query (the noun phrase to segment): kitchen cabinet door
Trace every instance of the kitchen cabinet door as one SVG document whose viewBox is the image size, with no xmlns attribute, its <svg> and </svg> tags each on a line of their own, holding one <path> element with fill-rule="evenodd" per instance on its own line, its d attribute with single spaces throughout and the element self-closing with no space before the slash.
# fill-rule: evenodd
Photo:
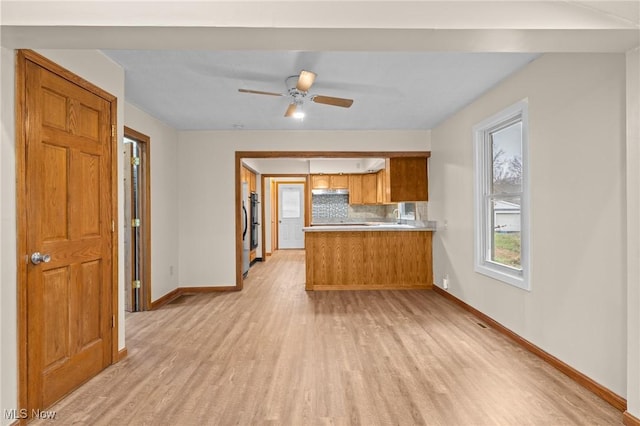
<svg viewBox="0 0 640 426">
<path fill-rule="evenodd" d="M 363 204 L 362 179 L 362 175 L 357 174 L 349 175 L 349 204 Z"/>
<path fill-rule="evenodd" d="M 377 178 L 376 174 L 371 173 L 362 175 L 361 191 L 362 195 L 362 200 L 363 204 L 376 204 L 377 200 Z"/>
<path fill-rule="evenodd" d="M 376 173 L 376 204 L 385 204 L 385 170 L 383 169 Z"/>
<path fill-rule="evenodd" d="M 256 174 L 250 171 L 249 172 L 249 187 L 251 192 L 256 192 L 257 188 L 257 178 Z"/>
<path fill-rule="evenodd" d="M 349 185 L 350 183 L 348 174 L 343 174 L 341 175 L 330 175 L 330 188 L 333 189 L 346 189 L 350 187 Z"/>
<path fill-rule="evenodd" d="M 398 157 L 386 159 L 385 176 L 385 202 L 390 203 L 401 202 L 428 201 L 427 157 Z"/>
<path fill-rule="evenodd" d="M 314 189 L 328 189 L 330 186 L 330 176 L 328 175 L 311 175 L 311 188 Z"/>
</svg>

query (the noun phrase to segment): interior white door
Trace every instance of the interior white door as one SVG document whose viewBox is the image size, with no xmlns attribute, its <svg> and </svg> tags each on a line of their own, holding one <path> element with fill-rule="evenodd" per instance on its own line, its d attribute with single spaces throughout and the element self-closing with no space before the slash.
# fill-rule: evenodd
<svg viewBox="0 0 640 426">
<path fill-rule="evenodd" d="M 304 220 L 304 184 L 285 184 L 279 183 L 278 188 L 278 243 L 280 249 L 300 249 L 304 248 L 304 238 L 303 234 Z"/>
</svg>

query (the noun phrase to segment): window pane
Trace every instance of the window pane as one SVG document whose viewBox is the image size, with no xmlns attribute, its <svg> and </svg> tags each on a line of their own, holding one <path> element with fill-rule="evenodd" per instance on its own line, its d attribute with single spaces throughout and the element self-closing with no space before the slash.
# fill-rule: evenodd
<svg viewBox="0 0 640 426">
<path fill-rule="evenodd" d="M 522 122 L 520 121 L 504 128 L 490 133 L 492 143 L 493 175 L 491 192 L 494 194 L 509 193 L 522 193 Z"/>
<path fill-rule="evenodd" d="M 494 199 L 491 203 L 492 227 L 493 228 L 491 245 L 490 250 L 490 260 L 494 262 L 518 269 L 521 269 L 521 199 L 519 198 L 499 199 Z"/>
<path fill-rule="evenodd" d="M 282 200 L 282 218 L 287 218 L 291 219 L 296 218 L 300 218 L 301 214 L 301 208 L 300 191 L 292 189 L 284 189 L 281 194 Z"/>
</svg>

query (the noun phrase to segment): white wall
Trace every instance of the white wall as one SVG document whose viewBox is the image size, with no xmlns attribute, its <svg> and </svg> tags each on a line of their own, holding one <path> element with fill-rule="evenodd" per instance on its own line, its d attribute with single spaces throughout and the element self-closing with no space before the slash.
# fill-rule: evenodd
<svg viewBox="0 0 640 426">
<path fill-rule="evenodd" d="M 180 132 L 179 137 L 179 155 L 180 279 L 180 286 L 227 286 L 235 284 L 235 206 L 234 165 L 235 151 L 424 151 L 430 149 L 430 133 L 426 131 L 314 131 L 309 132 L 279 131 L 262 132 L 258 131 L 234 131 L 222 132 L 205 131 L 201 132 Z M 208 261 L 202 261 L 204 253 Z"/>
<path fill-rule="evenodd" d="M 627 270 L 627 310 L 628 314 L 627 331 L 627 392 L 628 412 L 640 419 L 640 271 L 640 197 L 640 47 L 627 53 L 627 143 Z"/>
<path fill-rule="evenodd" d="M 178 195 L 178 149 L 177 145 L 178 133 L 172 128 L 127 102 L 124 106 L 124 119 L 127 126 L 150 137 L 150 151 L 151 221 L 151 300 L 153 301 L 176 289 L 179 285 L 178 256 L 178 226 L 179 222 L 177 201 Z"/>
<path fill-rule="evenodd" d="M 0 62 L 0 94 L 1 98 L 0 109 L 0 201 L 0 281 L 0 343 L 0 391 L 0 410 L 13 408 L 17 408 L 17 297 L 16 274 L 16 220 L 15 197 L 15 119 L 13 101 L 15 95 L 14 68 L 14 51 L 2 48 L 0 52 L 1 57 Z M 11 422 L 3 417 L 0 420 L 0 424 L 7 424 Z"/>
<path fill-rule="evenodd" d="M 431 220 L 448 221 L 448 229 L 434 233 L 434 267 L 436 284 L 441 285 L 443 275 L 449 273 L 451 293 L 543 349 L 620 395 L 626 396 L 626 321 L 625 171 L 625 63 L 623 54 L 546 54 L 535 61 L 432 130 L 429 215 Z M 525 97 L 529 98 L 532 261 L 531 293 L 473 272 L 473 166 L 472 125 Z"/>
<path fill-rule="evenodd" d="M 309 173 L 309 163 L 307 159 L 283 159 L 275 158 L 273 159 L 253 159 L 245 161 L 248 165 L 261 174 L 301 174 L 305 175 Z"/>
</svg>

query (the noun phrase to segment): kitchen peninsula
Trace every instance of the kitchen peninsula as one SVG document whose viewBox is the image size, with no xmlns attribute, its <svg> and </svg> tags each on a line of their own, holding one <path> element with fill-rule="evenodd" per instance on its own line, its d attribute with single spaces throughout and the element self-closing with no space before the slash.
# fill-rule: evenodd
<svg viewBox="0 0 640 426">
<path fill-rule="evenodd" d="M 355 224 L 317 226 L 302 228 L 305 232 L 306 268 L 306 290 L 345 290 L 430 289 L 432 285 L 432 239 L 433 227 L 390 223 Z"/>
</svg>

